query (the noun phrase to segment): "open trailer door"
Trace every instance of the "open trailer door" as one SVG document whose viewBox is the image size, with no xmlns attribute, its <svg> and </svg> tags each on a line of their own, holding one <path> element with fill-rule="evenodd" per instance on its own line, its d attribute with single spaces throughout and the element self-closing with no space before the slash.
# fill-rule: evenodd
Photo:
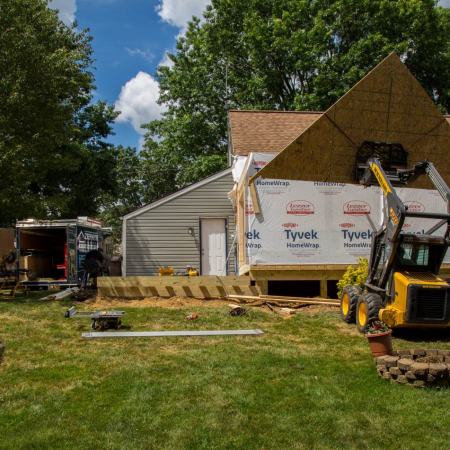
<svg viewBox="0 0 450 450">
<path fill-rule="evenodd" d="M 67 227 L 67 274 L 68 282 L 73 283 L 78 283 L 77 276 L 77 225 L 71 225 Z"/>
</svg>

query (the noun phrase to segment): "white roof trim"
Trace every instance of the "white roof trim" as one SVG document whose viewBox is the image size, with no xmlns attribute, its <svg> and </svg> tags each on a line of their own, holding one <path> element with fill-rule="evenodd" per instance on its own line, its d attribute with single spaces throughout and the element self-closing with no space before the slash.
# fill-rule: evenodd
<svg viewBox="0 0 450 450">
<path fill-rule="evenodd" d="M 157 207 L 174 199 L 190 192 L 207 184 L 223 177 L 231 173 L 232 169 L 229 168 L 224 170 L 206 178 L 196 183 L 194 183 L 171 194 L 161 199 L 144 206 L 126 215 L 121 218 L 125 221 Z"/>
</svg>

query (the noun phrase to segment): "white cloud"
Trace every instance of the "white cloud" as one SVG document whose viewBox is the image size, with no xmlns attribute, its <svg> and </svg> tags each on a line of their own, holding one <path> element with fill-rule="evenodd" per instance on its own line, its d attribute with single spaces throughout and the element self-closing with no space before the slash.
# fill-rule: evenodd
<svg viewBox="0 0 450 450">
<path fill-rule="evenodd" d="M 155 55 L 150 51 L 146 49 L 135 48 L 131 48 L 125 47 L 125 49 L 130 56 L 138 56 L 147 61 L 150 62 L 154 59 Z"/>
<path fill-rule="evenodd" d="M 438 4 L 443 7 L 449 8 L 450 6 L 450 0 L 440 0 Z"/>
<path fill-rule="evenodd" d="M 137 75 L 126 83 L 122 88 L 115 105 L 116 110 L 120 111 L 120 114 L 116 120 L 119 122 L 130 122 L 135 130 L 142 135 L 146 132 L 140 126 L 152 120 L 159 118 L 163 109 L 157 102 L 159 95 L 159 84 L 152 76 L 147 73 L 140 71 Z"/>
<path fill-rule="evenodd" d="M 211 0 L 160 0 L 160 4 L 155 8 L 162 20 L 174 26 L 179 28 L 183 31 L 186 29 L 187 23 L 194 15 L 200 18 L 207 5 L 210 4 Z"/>
<path fill-rule="evenodd" d="M 168 55 L 168 51 L 166 51 L 162 59 L 158 64 L 158 66 L 164 66 L 173 67 L 174 63 L 169 57 Z"/>
<path fill-rule="evenodd" d="M 211 0 L 159 0 L 160 2 L 156 9 L 157 12 L 163 21 L 175 27 L 179 28 L 179 33 L 177 37 L 184 34 L 186 31 L 188 22 L 195 16 L 201 19 L 202 15 L 206 8 L 211 2 Z M 163 66 L 173 67 L 173 61 L 169 59 L 166 51 L 162 59 L 158 64 L 158 66 Z"/>
<path fill-rule="evenodd" d="M 77 8 L 76 0 L 49 0 L 49 7 L 53 9 L 58 10 L 58 15 L 61 21 L 70 26 L 75 20 L 75 16 Z"/>
</svg>

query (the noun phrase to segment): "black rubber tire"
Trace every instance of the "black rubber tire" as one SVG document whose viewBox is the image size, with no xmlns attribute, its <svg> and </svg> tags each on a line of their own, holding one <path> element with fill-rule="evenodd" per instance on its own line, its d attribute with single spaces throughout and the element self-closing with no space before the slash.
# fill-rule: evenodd
<svg viewBox="0 0 450 450">
<path fill-rule="evenodd" d="M 366 292 L 359 297 L 356 310 L 356 323 L 357 327 L 360 332 L 365 333 L 372 322 L 379 319 L 379 311 L 382 306 L 382 301 L 381 296 L 375 293 L 371 292 Z M 360 309 L 365 308 L 366 314 L 366 319 L 363 324 L 361 320 Z"/>
<path fill-rule="evenodd" d="M 342 319 L 347 323 L 355 323 L 356 317 L 356 311 L 358 299 L 361 294 L 361 288 L 356 285 L 347 285 L 343 288 L 340 300 L 340 311 Z M 349 299 L 348 311 L 345 314 L 343 306 L 343 300 L 345 295 L 347 295 Z"/>
</svg>

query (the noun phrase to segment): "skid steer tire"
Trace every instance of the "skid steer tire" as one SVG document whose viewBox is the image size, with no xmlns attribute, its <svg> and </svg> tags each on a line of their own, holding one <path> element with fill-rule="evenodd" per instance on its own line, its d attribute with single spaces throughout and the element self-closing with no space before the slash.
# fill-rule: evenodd
<svg viewBox="0 0 450 450">
<path fill-rule="evenodd" d="M 342 293 L 340 299 L 340 311 L 342 319 L 347 323 L 355 323 L 356 319 L 356 312 L 357 304 L 359 297 L 361 293 L 361 287 L 354 285 L 348 285 L 343 288 Z"/>
<path fill-rule="evenodd" d="M 382 301 L 381 296 L 377 294 L 372 292 L 367 292 L 359 296 L 357 305 L 356 314 L 356 323 L 357 327 L 360 332 L 365 333 L 371 323 L 375 320 L 379 320 L 379 311 L 382 306 Z"/>
</svg>

